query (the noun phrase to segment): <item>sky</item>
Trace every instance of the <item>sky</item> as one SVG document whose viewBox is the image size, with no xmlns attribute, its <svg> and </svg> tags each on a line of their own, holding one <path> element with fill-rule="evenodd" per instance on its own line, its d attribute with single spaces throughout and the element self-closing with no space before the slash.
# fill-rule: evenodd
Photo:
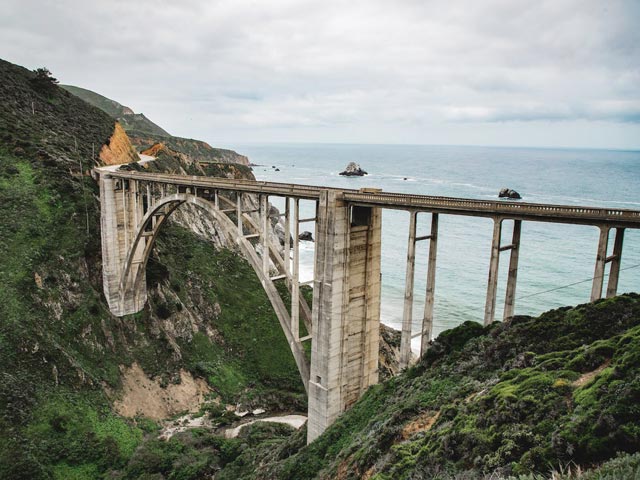
<svg viewBox="0 0 640 480">
<path fill-rule="evenodd" d="M 246 143 L 289 142 L 485 145 L 640 149 L 640 0 L 442 0 L 281 0 L 259 1 L 229 0 L 0 0 L 0 57 L 31 69 L 46 65 L 61 82 L 93 90 L 141 112 L 174 135 L 203 139 L 221 147 Z"/>
</svg>

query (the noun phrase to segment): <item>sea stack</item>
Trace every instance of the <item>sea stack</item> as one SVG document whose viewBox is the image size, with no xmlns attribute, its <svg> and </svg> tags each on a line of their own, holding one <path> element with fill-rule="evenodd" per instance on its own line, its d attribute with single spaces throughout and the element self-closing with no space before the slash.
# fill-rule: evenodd
<svg viewBox="0 0 640 480">
<path fill-rule="evenodd" d="M 303 232 L 299 234 L 299 240 L 304 241 L 309 241 L 313 242 L 314 240 L 311 232 L 309 231 L 303 231 Z"/>
<path fill-rule="evenodd" d="M 502 188 L 499 193 L 499 198 L 517 199 L 521 199 L 522 198 L 520 194 L 516 191 L 512 189 L 506 188 Z"/>
<path fill-rule="evenodd" d="M 358 164 L 354 162 L 350 162 L 347 166 L 344 171 L 340 172 L 339 176 L 340 175 L 345 176 L 362 176 L 367 175 L 367 172 L 362 169 Z"/>
</svg>

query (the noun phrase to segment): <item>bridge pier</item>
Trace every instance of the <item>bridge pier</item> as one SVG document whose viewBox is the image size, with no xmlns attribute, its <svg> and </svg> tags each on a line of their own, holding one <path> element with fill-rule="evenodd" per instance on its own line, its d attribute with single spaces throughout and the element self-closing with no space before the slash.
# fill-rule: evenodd
<svg viewBox="0 0 640 480">
<path fill-rule="evenodd" d="M 607 298 L 614 297 L 617 293 L 617 288 L 619 276 L 622 251 L 624 234 L 625 228 L 616 228 L 616 234 L 615 236 L 613 254 L 606 260 L 611 262 L 609 279 L 607 287 L 607 292 L 606 294 Z"/>
<path fill-rule="evenodd" d="M 436 264 L 439 213 L 432 213 L 431 230 L 430 235 L 423 238 L 430 241 L 429 250 L 426 291 L 422 328 L 420 355 L 427 351 L 428 345 L 432 338 L 433 322 L 433 317 L 435 294 Z"/>
<path fill-rule="evenodd" d="M 613 252 L 611 256 L 607 256 L 607 250 L 610 230 L 612 228 L 606 225 L 601 225 L 596 258 L 590 302 L 602 298 L 602 292 L 604 284 L 604 277 L 607 263 L 610 263 L 609 278 L 605 297 L 609 298 L 616 295 L 619 276 L 624 234 L 625 229 L 621 227 L 615 228 L 616 232 L 614 242 Z"/>
<path fill-rule="evenodd" d="M 309 405 L 307 442 L 313 441 L 345 410 L 355 402 L 368 387 L 378 382 L 378 360 L 380 309 L 380 279 L 381 209 L 374 207 L 348 206 L 336 191 L 322 191 L 319 196 L 317 215 L 317 227 L 313 313 L 313 335 L 309 389 Z"/>
<path fill-rule="evenodd" d="M 103 290 L 111 312 L 115 315 L 122 316 L 138 312 L 143 308 L 146 301 L 146 284 L 144 280 L 145 273 L 143 269 L 139 273 L 143 276 L 142 289 L 125 288 L 126 295 L 121 295 L 122 289 L 120 284 L 125 263 L 121 260 L 127 257 L 135 239 L 139 221 L 144 215 L 144 202 L 150 205 L 152 201 L 148 186 L 146 200 L 144 200 L 137 181 L 132 179 L 114 179 L 108 175 L 101 175 L 100 187 L 101 203 L 101 240 L 103 268 Z M 130 269 L 134 275 L 129 277 L 135 278 L 138 268 L 142 268 L 147 238 L 142 238 L 138 243 L 132 257 Z"/>
<path fill-rule="evenodd" d="M 412 319 L 414 297 L 413 293 L 414 287 L 414 283 L 416 235 L 417 211 L 410 211 L 409 231 L 407 251 L 407 259 L 404 300 L 403 316 L 401 334 L 401 339 L 399 365 L 400 370 L 405 368 L 409 365 L 411 357 L 411 349 L 412 327 L 413 317 Z"/>
<path fill-rule="evenodd" d="M 502 252 L 509 250 L 511 251 L 507 284 L 503 318 L 503 322 L 514 316 L 515 306 L 515 300 L 519 255 L 522 220 L 513 220 L 512 244 L 501 246 L 502 223 L 505 219 L 497 216 L 494 221 L 491 252 L 484 320 L 484 326 L 488 325 L 494 321 L 495 317 L 498 279 L 499 257 Z"/>
</svg>

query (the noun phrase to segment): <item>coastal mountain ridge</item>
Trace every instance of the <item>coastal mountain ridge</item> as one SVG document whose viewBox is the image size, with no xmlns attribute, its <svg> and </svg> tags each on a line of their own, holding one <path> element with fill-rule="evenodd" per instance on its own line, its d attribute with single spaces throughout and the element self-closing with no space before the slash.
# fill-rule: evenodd
<svg viewBox="0 0 640 480">
<path fill-rule="evenodd" d="M 88 103 L 100 109 L 118 121 L 126 131 L 133 145 L 140 151 L 151 148 L 157 144 L 162 144 L 179 153 L 185 155 L 188 161 L 208 163 L 235 163 L 248 166 L 250 162 L 247 157 L 229 149 L 215 148 L 203 141 L 173 136 L 143 115 L 135 113 L 131 108 L 122 105 L 116 101 L 87 89 L 69 85 L 60 86 Z"/>
<path fill-rule="evenodd" d="M 125 106 L 114 100 L 87 89 L 71 85 L 65 85 L 61 84 L 60 86 L 74 95 L 104 111 L 106 113 L 117 120 L 122 125 L 125 130 L 138 130 L 142 132 L 167 137 L 171 135 L 141 113 L 136 113 L 129 107 Z"/>
</svg>

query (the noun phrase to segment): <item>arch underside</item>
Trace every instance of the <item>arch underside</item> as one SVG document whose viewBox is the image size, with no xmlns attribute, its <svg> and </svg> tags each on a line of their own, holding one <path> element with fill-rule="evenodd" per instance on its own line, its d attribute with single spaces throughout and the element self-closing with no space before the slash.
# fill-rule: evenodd
<svg viewBox="0 0 640 480">
<path fill-rule="evenodd" d="M 132 298 L 141 307 L 146 300 L 145 270 L 152 249 L 161 227 L 177 208 L 185 204 L 194 205 L 211 216 L 225 237 L 234 241 L 257 275 L 274 309 L 293 355 L 306 391 L 308 391 L 310 365 L 303 348 L 302 343 L 291 331 L 291 316 L 274 283 L 263 267 L 263 259 L 259 256 L 251 242 L 239 231 L 235 223 L 212 202 L 188 193 L 178 193 L 162 198 L 150 207 L 140 222 L 136 230 L 135 238 L 128 251 L 119 286 L 120 302 L 123 303 Z"/>
</svg>

